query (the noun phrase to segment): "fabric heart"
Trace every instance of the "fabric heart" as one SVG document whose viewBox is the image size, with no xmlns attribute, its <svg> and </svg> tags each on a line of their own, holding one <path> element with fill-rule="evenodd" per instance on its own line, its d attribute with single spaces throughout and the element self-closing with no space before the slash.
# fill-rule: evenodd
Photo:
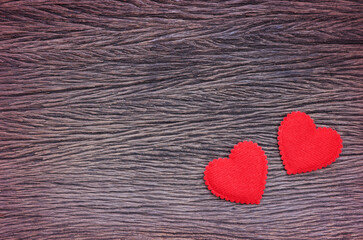
<svg viewBox="0 0 363 240">
<path fill-rule="evenodd" d="M 334 130 L 330 128 L 317 128 L 310 116 L 302 112 L 292 112 L 285 117 L 281 123 L 278 133 L 278 141 L 281 157 L 288 174 L 295 174 L 313 171 L 327 166 L 332 163 L 338 158 L 342 148 L 342 140 L 339 134 Z"/>
<path fill-rule="evenodd" d="M 229 201 L 238 203 L 255 204 L 259 204 L 264 192 L 267 176 L 267 158 L 263 150 L 257 144 L 250 141 L 245 141 L 237 144 L 231 151 L 229 158 L 220 158 L 209 162 L 204 173 L 204 177 L 205 183 L 210 191 L 216 196 Z"/>
</svg>

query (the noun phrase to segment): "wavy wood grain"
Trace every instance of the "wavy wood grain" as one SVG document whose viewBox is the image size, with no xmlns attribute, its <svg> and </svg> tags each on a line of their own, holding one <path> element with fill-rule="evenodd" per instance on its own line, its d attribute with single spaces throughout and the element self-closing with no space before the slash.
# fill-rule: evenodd
<svg viewBox="0 0 363 240">
<path fill-rule="evenodd" d="M 363 4 L 357 1 L 307 2 L 293 1 L 71 1 L 0 1 L 0 239 L 7 239 L 304 239 L 362 239 L 363 220 L 363 130 L 362 126 L 363 112 Z M 218 199 L 207 190 L 203 180 L 203 171 L 208 162 L 216 158 L 228 156 L 230 149 L 241 140 L 252 140 L 262 146 L 268 158 L 269 171 L 266 189 L 260 206 L 239 205 Z M 276 137 L 279 124 L 285 115 L 294 110 L 306 111 L 321 126 L 333 127 L 342 135 L 344 147 L 342 154 L 334 164 L 319 171 L 289 177 L 283 167 L 278 150 Z"/>
</svg>

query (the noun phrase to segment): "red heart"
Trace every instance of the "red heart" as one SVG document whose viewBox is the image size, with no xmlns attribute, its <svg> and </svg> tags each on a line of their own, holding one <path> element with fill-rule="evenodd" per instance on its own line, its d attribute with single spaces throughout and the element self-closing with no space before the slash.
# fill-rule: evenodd
<svg viewBox="0 0 363 240">
<path fill-rule="evenodd" d="M 251 204 L 259 204 L 264 192 L 267 176 L 267 159 L 262 148 L 255 143 L 248 141 L 238 143 L 232 150 L 228 160 L 227 158 L 221 158 L 211 161 L 206 167 L 204 174 L 205 183 L 214 195 L 223 199 L 233 202 Z"/>
<path fill-rule="evenodd" d="M 278 141 L 281 157 L 282 159 L 288 174 L 297 174 L 316 170 L 325 167 L 334 162 L 341 152 L 342 147 L 342 140 L 339 134 L 334 130 L 330 128 L 317 128 L 312 119 L 306 113 L 300 112 L 293 112 L 288 114 L 281 123 L 278 133 Z"/>
</svg>

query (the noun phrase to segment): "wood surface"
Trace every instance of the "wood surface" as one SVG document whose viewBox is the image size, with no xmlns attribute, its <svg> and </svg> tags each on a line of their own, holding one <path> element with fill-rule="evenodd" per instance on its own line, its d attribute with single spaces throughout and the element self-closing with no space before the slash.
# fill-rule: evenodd
<svg viewBox="0 0 363 240">
<path fill-rule="evenodd" d="M 14 1 L 0 0 L 0 239 L 293 239 L 363 239 L 363 2 L 357 1 L 186 1 L 181 0 L 139 1 L 86 1 L 54 0 Z M 242 205 L 221 200 L 210 193 L 203 181 L 204 168 L 213 158 L 227 157 L 231 148 L 242 140 L 251 140 L 261 145 L 268 158 L 269 169 L 266 190 L 260 205 Z M 332 127 L 342 135 L 344 149 L 336 162 L 322 170 L 298 175 L 287 175 L 280 158 L 276 139 L 278 126 L 287 113 L 298 110 L 308 113 L 318 126 Z"/>
</svg>

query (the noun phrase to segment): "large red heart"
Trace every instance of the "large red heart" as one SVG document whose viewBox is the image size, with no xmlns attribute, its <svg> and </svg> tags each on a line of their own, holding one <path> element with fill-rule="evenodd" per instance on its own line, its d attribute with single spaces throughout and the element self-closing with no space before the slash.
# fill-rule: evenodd
<svg viewBox="0 0 363 240">
<path fill-rule="evenodd" d="M 249 141 L 245 141 L 235 145 L 230 154 L 229 159 L 225 158 L 216 159 L 210 162 L 206 167 L 204 179 L 206 184 L 211 192 L 218 197 L 233 202 L 251 204 L 259 204 L 264 192 L 267 176 L 267 159 L 262 148 L 255 143 Z"/>
<path fill-rule="evenodd" d="M 297 174 L 316 170 L 325 167 L 334 162 L 341 152 L 342 146 L 342 140 L 339 134 L 334 130 L 330 128 L 317 128 L 312 119 L 306 113 L 300 112 L 292 112 L 285 117 L 281 123 L 278 133 L 278 141 L 281 157 L 288 174 Z"/>
</svg>

